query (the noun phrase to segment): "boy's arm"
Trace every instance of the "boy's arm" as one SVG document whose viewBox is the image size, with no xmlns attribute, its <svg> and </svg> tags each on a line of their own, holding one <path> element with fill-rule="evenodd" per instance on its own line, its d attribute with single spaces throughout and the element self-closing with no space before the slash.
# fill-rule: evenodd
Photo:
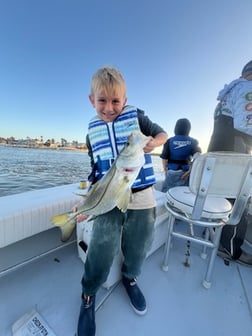
<svg viewBox="0 0 252 336">
<path fill-rule="evenodd" d="M 168 160 L 166 159 L 162 159 L 162 164 L 164 173 L 167 174 L 168 168 L 167 169 Z"/>
<path fill-rule="evenodd" d="M 168 168 L 167 169 L 168 162 L 170 155 L 169 143 L 170 141 L 169 138 L 163 146 L 162 153 L 161 151 L 160 158 L 162 159 L 162 163 L 163 169 L 165 173 L 166 174 L 167 174 Z"/>
<path fill-rule="evenodd" d="M 152 138 L 146 146 L 145 145 L 144 151 L 147 153 L 151 152 L 153 149 L 162 145 L 167 141 L 168 136 L 167 134 L 162 127 L 157 124 L 152 122 L 145 114 L 144 116 L 144 111 L 143 111 L 139 109 L 137 111 L 140 128 L 143 134 L 147 136 L 151 136 Z"/>
</svg>

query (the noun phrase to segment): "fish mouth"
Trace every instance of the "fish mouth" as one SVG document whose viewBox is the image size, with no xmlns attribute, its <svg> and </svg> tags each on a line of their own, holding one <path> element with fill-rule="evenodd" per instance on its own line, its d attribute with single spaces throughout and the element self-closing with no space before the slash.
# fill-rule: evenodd
<svg viewBox="0 0 252 336">
<path fill-rule="evenodd" d="M 140 168 L 138 167 L 126 167 L 126 169 L 125 167 L 123 171 L 126 173 L 130 173 L 134 172 Z"/>
</svg>

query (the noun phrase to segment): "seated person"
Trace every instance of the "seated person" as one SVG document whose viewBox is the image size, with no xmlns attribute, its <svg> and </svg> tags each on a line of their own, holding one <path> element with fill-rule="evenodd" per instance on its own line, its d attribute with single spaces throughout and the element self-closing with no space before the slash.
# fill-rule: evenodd
<svg viewBox="0 0 252 336">
<path fill-rule="evenodd" d="M 166 192 L 170 188 L 175 186 L 179 186 L 188 185 L 189 179 L 190 169 L 190 165 L 194 155 L 197 153 L 201 153 L 201 149 L 198 144 L 197 140 L 189 136 L 191 128 L 191 124 L 189 120 L 185 118 L 177 120 L 174 131 L 175 135 L 167 140 L 167 142 L 163 145 L 163 149 L 161 155 L 163 167 L 165 174 L 165 180 L 162 188 L 162 192 Z"/>
</svg>

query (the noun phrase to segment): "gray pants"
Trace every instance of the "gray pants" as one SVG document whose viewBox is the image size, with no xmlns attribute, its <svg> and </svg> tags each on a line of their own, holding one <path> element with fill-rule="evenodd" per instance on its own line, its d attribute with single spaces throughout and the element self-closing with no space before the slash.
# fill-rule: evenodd
<svg viewBox="0 0 252 336">
<path fill-rule="evenodd" d="M 87 295 L 94 295 L 107 278 L 114 258 L 121 248 L 124 258 L 122 269 L 122 275 L 130 279 L 136 277 L 140 274 L 142 265 L 151 246 L 153 240 L 154 224 L 156 216 L 156 207 L 142 210 L 128 210 L 124 214 L 117 208 L 103 215 L 98 216 L 94 221 L 92 236 L 88 249 L 84 274 L 82 280 L 83 293 Z"/>
<path fill-rule="evenodd" d="M 162 192 L 167 192 L 168 190 L 169 189 L 176 186 L 183 186 L 188 185 L 189 181 L 189 178 L 185 179 L 180 178 L 186 173 L 182 170 L 174 171 L 176 170 L 168 170 L 167 174 L 162 187 Z"/>
</svg>

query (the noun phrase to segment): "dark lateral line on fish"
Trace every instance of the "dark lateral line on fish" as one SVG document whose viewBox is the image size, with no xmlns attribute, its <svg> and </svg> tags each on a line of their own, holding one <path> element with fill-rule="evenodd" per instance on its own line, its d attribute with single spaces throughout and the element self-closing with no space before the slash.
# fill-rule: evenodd
<svg viewBox="0 0 252 336">
<path fill-rule="evenodd" d="M 96 204 L 91 207 L 90 207 L 84 211 L 80 213 L 86 213 L 86 212 L 91 210 L 98 206 L 100 203 L 107 190 L 107 188 L 104 188 L 104 192 L 102 193 L 100 198 L 99 199 Z M 112 175 L 110 180 L 108 184 L 107 182 L 107 187 L 111 181 L 114 177 L 116 170 L 113 175 Z M 98 180 L 97 184 L 99 182 Z M 92 190 L 91 188 L 90 192 Z"/>
</svg>

